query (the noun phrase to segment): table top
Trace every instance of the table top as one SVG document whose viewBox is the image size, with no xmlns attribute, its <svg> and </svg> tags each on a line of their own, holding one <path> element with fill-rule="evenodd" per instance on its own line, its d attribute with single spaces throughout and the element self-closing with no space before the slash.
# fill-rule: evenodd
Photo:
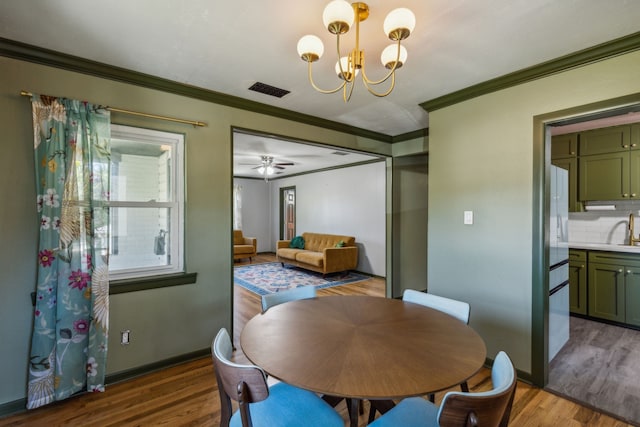
<svg viewBox="0 0 640 427">
<path fill-rule="evenodd" d="M 422 395 L 450 388 L 470 378 L 484 365 L 487 350 L 482 339 L 472 328 L 455 318 L 436 310 L 401 300 L 368 296 L 324 296 L 311 299 L 292 301 L 272 307 L 264 313 L 256 315 L 245 325 L 240 338 L 242 350 L 249 360 L 272 376 L 290 384 L 319 393 L 342 397 L 369 399 L 388 399 Z"/>
</svg>

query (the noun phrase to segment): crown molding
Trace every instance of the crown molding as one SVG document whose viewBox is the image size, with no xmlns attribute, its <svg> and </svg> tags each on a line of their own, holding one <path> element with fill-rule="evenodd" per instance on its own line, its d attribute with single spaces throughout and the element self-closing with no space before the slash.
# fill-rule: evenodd
<svg viewBox="0 0 640 427">
<path fill-rule="evenodd" d="M 414 139 L 423 138 L 428 137 L 429 133 L 429 128 L 423 128 L 425 129 L 420 129 L 410 132 L 398 135 L 392 137 L 392 143 L 402 142 Z"/>
<path fill-rule="evenodd" d="M 421 103 L 420 106 L 427 111 L 430 112 L 471 99 L 483 95 L 494 92 L 575 68 L 632 52 L 640 49 L 640 31 L 614 40 L 527 68 L 453 92 L 443 96 Z"/>
<path fill-rule="evenodd" d="M 31 45 L 0 37 L 0 55 L 11 58 L 53 67 L 152 89 L 252 112 L 289 120 L 387 143 L 392 143 L 392 136 L 293 111 L 217 92 L 130 70 Z"/>
</svg>

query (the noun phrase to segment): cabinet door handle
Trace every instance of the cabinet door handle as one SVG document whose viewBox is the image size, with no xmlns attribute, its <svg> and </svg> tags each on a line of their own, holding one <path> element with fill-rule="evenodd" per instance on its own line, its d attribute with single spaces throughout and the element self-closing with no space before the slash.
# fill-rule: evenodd
<svg viewBox="0 0 640 427">
<path fill-rule="evenodd" d="M 627 144 L 623 144 L 622 147 L 625 148 L 629 148 L 629 145 Z"/>
<path fill-rule="evenodd" d="M 629 196 L 628 193 L 623 193 L 622 196 L 624 197 L 628 197 Z"/>
<path fill-rule="evenodd" d="M 619 273 L 623 273 L 623 269 L 619 269 L 618 272 Z"/>
<path fill-rule="evenodd" d="M 585 266 L 583 265 L 581 265 L 580 268 L 581 269 L 585 268 Z"/>
<path fill-rule="evenodd" d="M 631 144 L 631 147 L 636 147 L 637 145 L 638 144 L 635 143 Z"/>
<path fill-rule="evenodd" d="M 631 196 L 632 197 L 636 197 L 636 193 L 632 193 Z"/>
<path fill-rule="evenodd" d="M 572 151 L 573 152 L 570 152 L 571 155 L 575 155 L 576 153 Z"/>
<path fill-rule="evenodd" d="M 627 270 L 626 273 L 628 275 L 632 274 L 631 273 L 631 270 Z"/>
</svg>

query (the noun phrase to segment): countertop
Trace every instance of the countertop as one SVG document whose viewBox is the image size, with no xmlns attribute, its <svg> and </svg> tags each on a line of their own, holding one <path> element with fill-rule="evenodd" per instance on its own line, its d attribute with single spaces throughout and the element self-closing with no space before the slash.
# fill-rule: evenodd
<svg viewBox="0 0 640 427">
<path fill-rule="evenodd" d="M 632 246 L 620 244 L 589 243 L 585 243 L 569 242 L 569 249 L 576 249 L 595 250 L 616 252 L 635 253 L 640 254 L 640 246 Z"/>
</svg>

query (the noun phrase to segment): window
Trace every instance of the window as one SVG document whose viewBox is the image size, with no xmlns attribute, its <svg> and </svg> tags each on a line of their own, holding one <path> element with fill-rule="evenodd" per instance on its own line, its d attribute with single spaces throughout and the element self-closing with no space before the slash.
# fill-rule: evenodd
<svg viewBox="0 0 640 427">
<path fill-rule="evenodd" d="M 111 125 L 111 140 L 110 225 L 100 237 L 108 242 L 110 280 L 114 280 L 183 272 L 184 244 L 184 170 L 183 165 L 184 135 L 118 125 Z"/>
</svg>

